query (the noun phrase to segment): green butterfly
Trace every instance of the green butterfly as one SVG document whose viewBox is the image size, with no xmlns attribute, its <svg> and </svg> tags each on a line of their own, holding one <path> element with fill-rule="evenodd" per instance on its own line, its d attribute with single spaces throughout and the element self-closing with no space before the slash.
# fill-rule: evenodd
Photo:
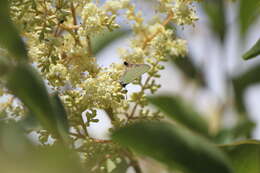
<svg viewBox="0 0 260 173">
<path fill-rule="evenodd" d="M 140 77 L 140 76 L 148 71 L 149 71 L 150 67 L 149 65 L 145 64 L 129 64 L 128 62 L 124 62 L 124 64 L 127 68 L 126 70 L 120 79 L 120 84 L 124 87 L 128 84 L 132 82 L 136 79 Z"/>
</svg>

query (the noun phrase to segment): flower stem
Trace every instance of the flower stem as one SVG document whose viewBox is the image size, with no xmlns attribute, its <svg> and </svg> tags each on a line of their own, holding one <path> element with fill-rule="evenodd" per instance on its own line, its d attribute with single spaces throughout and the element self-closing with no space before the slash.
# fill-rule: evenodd
<svg viewBox="0 0 260 173">
<path fill-rule="evenodd" d="M 154 39 L 161 31 L 162 30 L 157 30 L 152 36 L 147 38 L 144 42 L 143 47 L 142 45 L 142 49 L 145 49 L 148 45 L 148 43 Z M 169 14 L 167 18 L 163 21 L 162 25 L 165 26 L 170 22 L 173 16 L 173 12 L 169 12 Z"/>
</svg>

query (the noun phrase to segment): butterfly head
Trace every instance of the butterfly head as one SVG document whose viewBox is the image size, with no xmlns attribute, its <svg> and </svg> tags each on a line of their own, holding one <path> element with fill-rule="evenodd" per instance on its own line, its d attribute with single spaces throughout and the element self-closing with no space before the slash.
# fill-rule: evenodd
<svg viewBox="0 0 260 173">
<path fill-rule="evenodd" d="M 125 61 L 124 60 L 124 64 L 125 66 L 129 66 L 129 63 Z"/>
<path fill-rule="evenodd" d="M 125 88 L 127 84 L 121 81 L 120 84 L 121 86 Z"/>
</svg>

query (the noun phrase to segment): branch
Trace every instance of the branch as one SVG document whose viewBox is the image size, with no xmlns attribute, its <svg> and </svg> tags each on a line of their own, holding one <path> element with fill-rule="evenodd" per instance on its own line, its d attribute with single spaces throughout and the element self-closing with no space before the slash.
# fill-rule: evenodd
<svg viewBox="0 0 260 173">
<path fill-rule="evenodd" d="M 142 45 L 142 49 L 145 49 L 150 41 L 152 41 L 161 31 L 162 30 L 157 30 L 152 36 L 147 38 L 144 42 L 143 47 Z M 163 21 L 162 25 L 165 26 L 170 22 L 173 16 L 173 12 L 171 11 L 170 10 L 168 17 Z"/>
</svg>

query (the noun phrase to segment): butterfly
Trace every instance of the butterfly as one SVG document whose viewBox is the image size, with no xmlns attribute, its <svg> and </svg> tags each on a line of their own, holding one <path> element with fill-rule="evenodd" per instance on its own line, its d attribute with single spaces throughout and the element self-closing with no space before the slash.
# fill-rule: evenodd
<svg viewBox="0 0 260 173">
<path fill-rule="evenodd" d="M 121 76 L 120 80 L 120 84 L 124 87 L 128 84 L 132 82 L 136 79 L 140 77 L 140 76 L 148 71 L 149 71 L 150 67 L 149 65 L 145 64 L 129 64 L 128 62 L 124 62 L 124 64 L 127 68 L 123 75 Z"/>
</svg>

